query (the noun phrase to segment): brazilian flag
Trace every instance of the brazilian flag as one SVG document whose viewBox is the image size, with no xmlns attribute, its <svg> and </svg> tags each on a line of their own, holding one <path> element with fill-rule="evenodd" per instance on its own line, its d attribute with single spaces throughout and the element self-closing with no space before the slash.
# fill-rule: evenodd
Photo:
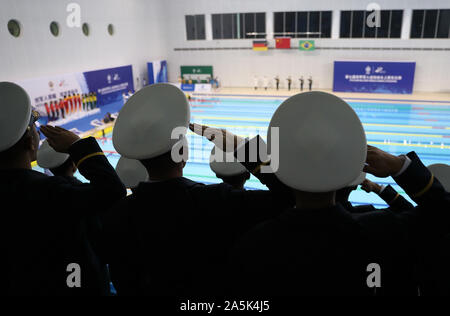
<svg viewBox="0 0 450 316">
<path fill-rule="evenodd" d="M 315 50 L 315 41 L 313 40 L 303 40 L 299 41 L 299 50 L 306 51 L 311 51 Z"/>
</svg>

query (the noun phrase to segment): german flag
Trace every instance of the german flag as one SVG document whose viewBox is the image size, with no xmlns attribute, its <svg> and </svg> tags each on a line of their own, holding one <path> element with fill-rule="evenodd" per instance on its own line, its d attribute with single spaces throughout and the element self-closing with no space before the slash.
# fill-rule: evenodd
<svg viewBox="0 0 450 316">
<path fill-rule="evenodd" d="M 268 49 L 268 45 L 266 40 L 254 40 L 253 43 L 253 50 L 256 51 L 267 51 Z"/>
</svg>

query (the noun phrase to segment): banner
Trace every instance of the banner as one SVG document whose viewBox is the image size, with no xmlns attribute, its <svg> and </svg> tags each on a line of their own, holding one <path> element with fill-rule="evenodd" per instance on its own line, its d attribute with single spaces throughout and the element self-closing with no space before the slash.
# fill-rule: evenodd
<svg viewBox="0 0 450 316">
<path fill-rule="evenodd" d="M 334 76 L 333 91 L 338 92 L 351 92 L 374 93 L 403 94 L 411 94 L 413 91 L 415 68 L 415 62 L 384 62 L 362 61 L 334 61 Z"/>
<path fill-rule="evenodd" d="M 211 66 L 181 66 L 181 75 L 183 83 L 189 84 L 196 83 L 210 83 L 210 78 L 213 78 L 213 67 Z"/>
<path fill-rule="evenodd" d="M 168 76 L 167 61 L 165 60 L 158 60 L 160 61 L 155 61 L 147 63 L 148 73 L 148 77 L 149 83 L 147 84 L 164 83 L 168 82 Z"/>
<path fill-rule="evenodd" d="M 85 72 L 82 74 L 87 85 L 88 92 L 93 92 L 97 93 L 98 103 L 100 106 L 122 100 L 122 92 L 134 91 L 133 77 L 132 70 L 132 65 L 107 69 Z"/>
<path fill-rule="evenodd" d="M 30 97 L 33 108 L 40 113 L 41 117 L 40 121 L 43 125 L 49 123 L 61 125 L 87 117 L 91 117 L 102 112 L 100 108 L 106 105 L 117 103 L 123 104 L 122 94 L 129 91 L 134 91 L 132 69 L 132 65 L 128 66 L 106 69 L 80 73 L 64 74 L 15 82 L 25 89 Z"/>
</svg>

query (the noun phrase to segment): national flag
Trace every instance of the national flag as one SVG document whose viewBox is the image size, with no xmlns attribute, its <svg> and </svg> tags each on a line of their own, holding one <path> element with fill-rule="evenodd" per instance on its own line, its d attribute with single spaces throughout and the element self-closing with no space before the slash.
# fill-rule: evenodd
<svg viewBox="0 0 450 316">
<path fill-rule="evenodd" d="M 253 43 L 253 50 L 256 51 L 267 51 L 268 49 L 267 41 L 265 40 L 254 40 Z"/>
<path fill-rule="evenodd" d="M 283 38 L 285 37 L 280 37 L 282 38 L 277 38 L 275 39 L 276 43 L 276 48 L 279 49 L 290 49 L 291 45 L 291 38 L 289 37 Z"/>
<path fill-rule="evenodd" d="M 299 50 L 310 51 L 315 50 L 315 41 L 313 40 L 302 40 L 300 41 L 299 42 Z"/>
</svg>

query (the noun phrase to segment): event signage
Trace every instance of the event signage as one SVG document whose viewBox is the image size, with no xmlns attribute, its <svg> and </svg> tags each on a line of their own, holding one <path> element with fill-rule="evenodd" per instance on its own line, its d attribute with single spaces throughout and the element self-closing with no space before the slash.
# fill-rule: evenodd
<svg viewBox="0 0 450 316">
<path fill-rule="evenodd" d="M 165 60 L 157 60 L 159 61 L 154 61 L 147 63 L 149 84 L 162 83 L 167 83 L 168 81 L 168 76 L 167 61 Z"/>
<path fill-rule="evenodd" d="M 99 70 L 77 73 L 57 75 L 20 81 L 16 82 L 25 89 L 29 95 L 34 109 L 38 111 L 43 116 L 48 116 L 44 105 L 52 102 L 56 102 L 69 95 L 96 93 L 98 107 L 122 100 L 122 93 L 134 90 L 132 70 L 132 65 L 126 66 Z"/>
<path fill-rule="evenodd" d="M 333 91 L 338 92 L 384 93 L 393 94 L 411 94 L 413 91 L 415 68 L 415 62 L 404 62 L 350 61 L 334 61 L 334 76 Z"/>
</svg>

